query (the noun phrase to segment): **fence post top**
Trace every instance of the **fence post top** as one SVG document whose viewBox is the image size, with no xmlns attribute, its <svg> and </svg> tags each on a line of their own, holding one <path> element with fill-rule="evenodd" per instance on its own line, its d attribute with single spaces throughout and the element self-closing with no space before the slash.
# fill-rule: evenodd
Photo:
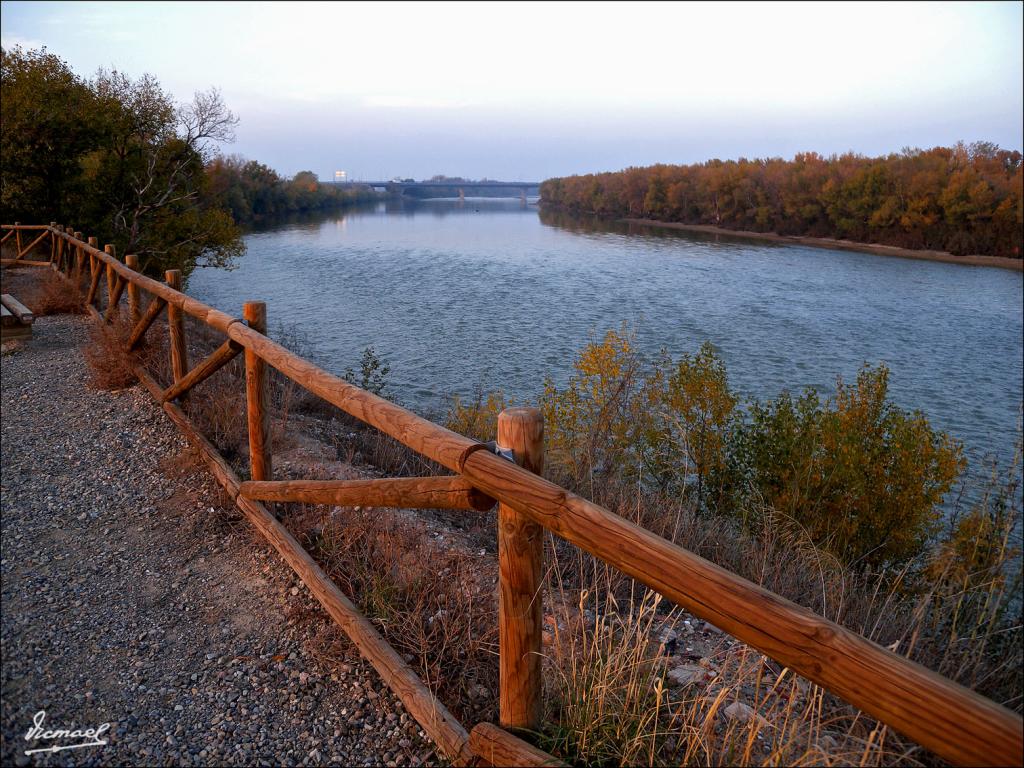
<svg viewBox="0 0 1024 768">
<path fill-rule="evenodd" d="M 497 421 L 499 429 L 499 443 L 504 432 L 513 432 L 524 431 L 532 435 L 530 439 L 537 439 L 542 437 L 544 428 L 543 415 L 537 407 L 518 406 L 505 409 L 499 413 Z"/>
<path fill-rule="evenodd" d="M 507 408 L 500 412 L 499 419 L 517 420 L 526 421 L 542 420 L 543 418 L 540 410 L 536 407 L 522 406 Z"/>
<path fill-rule="evenodd" d="M 267 315 L 265 302 L 259 301 L 252 301 L 243 303 L 243 318 L 251 329 L 261 333 L 266 334 L 267 326 Z"/>
<path fill-rule="evenodd" d="M 543 472 L 544 460 L 544 425 L 542 413 L 538 408 L 521 406 L 506 409 L 499 413 L 497 421 L 497 444 L 500 449 L 511 449 L 515 463 L 537 474 Z"/>
</svg>

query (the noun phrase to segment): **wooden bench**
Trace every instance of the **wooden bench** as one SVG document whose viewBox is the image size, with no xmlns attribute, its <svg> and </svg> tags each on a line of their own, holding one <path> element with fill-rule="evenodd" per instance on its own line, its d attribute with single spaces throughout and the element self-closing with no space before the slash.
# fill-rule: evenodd
<svg viewBox="0 0 1024 768">
<path fill-rule="evenodd" d="M 9 294 L 3 294 L 0 298 L 0 341 L 6 341 L 16 339 L 31 338 L 32 326 L 35 319 L 33 313 L 19 301 Z"/>
</svg>

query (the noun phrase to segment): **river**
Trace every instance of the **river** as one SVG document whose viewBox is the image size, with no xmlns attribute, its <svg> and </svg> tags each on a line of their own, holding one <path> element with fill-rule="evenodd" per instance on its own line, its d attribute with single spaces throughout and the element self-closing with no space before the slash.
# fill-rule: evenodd
<svg viewBox="0 0 1024 768">
<path fill-rule="evenodd" d="M 709 339 L 724 358 L 732 387 L 745 397 L 766 398 L 812 385 L 825 395 L 833 393 L 837 375 L 852 381 L 863 362 L 890 366 L 890 397 L 903 408 L 923 410 L 934 425 L 963 440 L 975 469 L 987 454 L 1006 462 L 1013 456 L 1024 393 L 1024 274 L 1006 270 L 913 260 L 578 219 L 539 211 L 514 199 L 389 203 L 251 232 L 245 237 L 248 251 L 234 271 L 199 269 L 189 280 L 188 293 L 236 316 L 245 300 L 266 300 L 271 336 L 301 337 L 305 352 L 332 373 L 358 367 L 359 354 L 369 344 L 392 365 L 390 380 L 399 401 L 419 412 L 436 415 L 452 393 L 470 394 L 479 385 L 501 389 L 521 403 L 536 397 L 547 374 L 564 384 L 575 353 L 589 340 L 627 322 L 645 352 L 692 353 Z"/>
</svg>

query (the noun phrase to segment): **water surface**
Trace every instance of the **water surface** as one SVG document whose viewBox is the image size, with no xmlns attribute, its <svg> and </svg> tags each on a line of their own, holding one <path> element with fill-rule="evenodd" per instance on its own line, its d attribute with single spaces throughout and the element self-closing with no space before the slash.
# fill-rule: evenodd
<svg viewBox="0 0 1024 768">
<path fill-rule="evenodd" d="M 573 355 L 590 339 L 626 322 L 636 330 L 639 346 L 650 353 L 665 348 L 674 355 L 695 351 L 707 339 L 722 353 L 733 387 L 743 395 L 765 398 L 811 386 L 832 394 L 837 375 L 852 381 L 863 362 L 890 366 L 890 394 L 899 406 L 922 409 L 937 426 L 964 440 L 974 464 L 989 451 L 1007 460 L 1013 452 L 1024 387 L 1022 308 L 1024 275 L 1016 272 L 604 223 L 547 214 L 513 200 L 428 201 L 387 204 L 310 221 L 285 224 L 246 236 L 248 251 L 236 271 L 197 270 L 187 288 L 196 297 L 237 316 L 244 300 L 266 300 L 272 335 L 282 325 L 300 330 L 314 360 L 335 374 L 357 365 L 361 351 L 370 344 L 391 363 L 393 387 L 402 403 L 425 414 L 442 407 L 452 393 L 470 394 L 481 382 L 523 401 L 536 397 L 547 374 L 562 384 L 569 374 Z"/>
</svg>

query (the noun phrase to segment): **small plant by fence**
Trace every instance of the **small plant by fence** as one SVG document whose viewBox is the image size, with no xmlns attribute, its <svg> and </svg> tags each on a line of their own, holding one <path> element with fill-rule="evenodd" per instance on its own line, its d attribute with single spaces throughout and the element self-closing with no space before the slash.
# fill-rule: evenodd
<svg viewBox="0 0 1024 768">
<path fill-rule="evenodd" d="M 544 461 L 543 420 L 534 408 L 511 408 L 500 413 L 495 442 L 482 443 L 452 432 L 323 370 L 266 337 L 266 306 L 260 302 L 245 303 L 241 320 L 182 294 L 180 272 L 168 271 L 164 284 L 138 273 L 133 255 L 119 261 L 112 245 L 100 250 L 97 241 L 53 223 L 46 225 L 2 225 L 15 240 L 17 257 L 2 262 L 50 267 L 78 281 L 88 268 L 87 310 L 103 324 L 126 314 L 132 329 L 126 342 L 129 352 L 140 347 L 148 330 L 166 308 L 173 384 L 164 389 L 139 362 L 133 372 L 203 456 L 215 478 L 248 519 L 280 553 L 448 758 L 461 764 L 481 759 L 499 765 L 550 765 L 558 762 L 511 733 L 540 730 L 542 711 L 542 529 L 548 530 L 873 716 L 954 764 L 1020 765 L 1024 757 L 1022 719 L 1017 714 L 846 629 L 788 601 L 540 477 Z M 454 509 L 473 514 L 498 504 L 500 683 L 500 726 L 482 722 L 467 732 L 262 502 L 266 501 Z M 453 472 L 451 476 L 350 481 L 318 480 L 274 480 L 268 399 L 268 366 L 315 395 Z M 251 480 L 243 482 L 175 401 L 244 352 Z M 220 347 L 191 367 L 188 362 L 184 315 L 190 315 L 225 337 Z M 24 258 L 48 239 L 49 260 Z M 25 247 L 22 232 L 34 233 Z"/>
</svg>

